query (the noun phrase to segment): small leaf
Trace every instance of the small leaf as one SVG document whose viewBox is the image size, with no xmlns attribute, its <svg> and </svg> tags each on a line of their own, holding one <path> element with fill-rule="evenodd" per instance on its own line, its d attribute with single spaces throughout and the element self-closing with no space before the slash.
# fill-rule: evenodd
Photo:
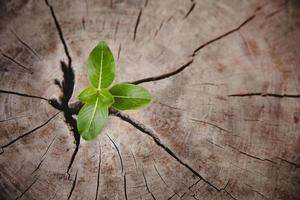
<svg viewBox="0 0 300 200">
<path fill-rule="evenodd" d="M 110 92 L 109 93 L 108 89 L 101 89 L 99 92 L 99 105 L 109 107 L 114 103 L 114 98 Z"/>
<path fill-rule="evenodd" d="M 101 89 L 100 91 L 94 88 L 94 87 L 90 87 L 83 90 L 78 97 L 81 102 L 91 105 L 95 105 L 97 101 L 99 101 L 97 105 L 103 107 L 103 106 L 108 107 L 112 105 L 114 101 L 114 99 L 110 92 L 106 89 Z"/>
<path fill-rule="evenodd" d="M 82 102 L 88 104 L 95 105 L 96 102 L 98 97 L 98 93 L 96 89 L 93 87 L 89 87 L 85 89 L 79 94 L 78 99 Z"/>
<path fill-rule="evenodd" d="M 98 100 L 96 104 L 97 105 L 91 105 L 85 104 L 81 109 L 78 115 L 77 122 L 77 128 L 80 134 L 84 140 L 91 140 L 95 138 L 101 131 L 106 124 L 108 117 L 108 107 L 104 107 L 98 106 Z"/>
<path fill-rule="evenodd" d="M 151 101 L 151 96 L 149 92 L 144 88 L 141 86 L 134 85 L 132 84 L 122 83 L 120 84 L 114 85 L 110 90 L 110 91 L 113 96 L 115 101 L 112 106 L 116 109 L 120 110 L 139 109 L 144 107 L 148 105 Z"/>
<path fill-rule="evenodd" d="M 91 52 L 88 59 L 88 75 L 90 83 L 97 89 L 106 88 L 113 82 L 115 74 L 115 66 L 113 54 L 105 42 L 99 42 L 98 44 Z"/>
</svg>

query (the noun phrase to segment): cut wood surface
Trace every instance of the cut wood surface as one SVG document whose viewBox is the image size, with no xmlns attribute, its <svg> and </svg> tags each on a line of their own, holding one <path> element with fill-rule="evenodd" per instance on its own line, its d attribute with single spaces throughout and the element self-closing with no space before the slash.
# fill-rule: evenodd
<svg viewBox="0 0 300 200">
<path fill-rule="evenodd" d="M 0 200 L 15 199 L 155 199 L 159 200 L 194 199 L 199 200 L 222 199 L 270 199 L 295 200 L 300 198 L 300 4 L 299 0 L 190 0 L 47 0 L 1 0 L 0 5 L 0 113 Z M 76 114 L 80 105 L 76 103 L 79 92 L 88 85 L 86 60 L 91 49 L 101 40 L 106 41 L 112 49 L 116 63 L 116 82 L 128 82 L 144 85 L 154 97 L 153 103 L 144 110 L 121 112 L 111 110 L 108 125 L 95 140 L 87 142 L 79 138 L 76 128 Z"/>
</svg>

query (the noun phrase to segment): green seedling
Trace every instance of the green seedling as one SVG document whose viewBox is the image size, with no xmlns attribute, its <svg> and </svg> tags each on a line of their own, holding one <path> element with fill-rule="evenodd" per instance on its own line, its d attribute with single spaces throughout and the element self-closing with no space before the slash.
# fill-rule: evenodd
<svg viewBox="0 0 300 200">
<path fill-rule="evenodd" d="M 99 135 L 106 124 L 108 119 L 109 109 L 111 107 L 117 110 L 125 110 L 140 109 L 146 107 L 151 101 L 151 95 L 144 87 L 127 83 L 119 83 L 109 88 L 115 77 L 115 64 L 113 55 L 110 49 L 106 43 L 102 41 L 90 52 L 88 59 L 88 78 L 91 86 L 85 89 L 79 94 L 78 98 L 84 105 L 80 110 L 77 119 L 77 128 L 81 137 L 85 140 L 90 140 L 94 139 Z"/>
</svg>

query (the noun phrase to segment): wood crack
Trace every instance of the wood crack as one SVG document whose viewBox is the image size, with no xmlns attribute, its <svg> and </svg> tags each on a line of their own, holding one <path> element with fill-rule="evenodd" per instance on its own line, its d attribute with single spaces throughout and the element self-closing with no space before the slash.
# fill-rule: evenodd
<svg viewBox="0 0 300 200">
<path fill-rule="evenodd" d="M 194 169 L 186 163 L 181 160 L 171 149 L 161 142 L 161 141 L 157 135 L 150 129 L 146 127 L 142 124 L 126 115 L 118 111 L 111 109 L 110 110 L 110 114 L 118 117 L 124 121 L 127 122 L 137 129 L 146 134 L 152 138 L 156 144 L 164 150 L 177 161 L 186 168 L 190 170 L 191 172 L 202 180 L 207 184 L 216 190 L 219 191 L 219 189 L 203 177 Z"/>
<path fill-rule="evenodd" d="M 125 172 L 123 177 L 124 185 L 124 190 L 125 200 L 128 200 L 127 191 L 127 187 L 126 178 L 126 174 Z"/>
<path fill-rule="evenodd" d="M 41 60 L 41 59 L 37 52 L 31 47 L 26 42 L 20 38 L 14 30 L 10 29 L 10 30 L 20 43 L 25 46 L 28 50 L 40 60 Z"/>
<path fill-rule="evenodd" d="M 101 166 L 101 160 L 102 162 L 101 153 L 102 155 L 101 150 L 101 145 L 99 141 L 99 162 L 98 167 L 97 178 L 97 182 L 96 193 L 95 200 L 99 199 L 98 198 L 98 194 L 100 182 L 100 178 Z"/>
<path fill-rule="evenodd" d="M 187 13 L 185 14 L 184 19 L 186 19 L 191 13 L 194 9 L 196 4 L 194 1 L 195 0 L 191 0 L 192 5 L 191 6 Z"/>
<path fill-rule="evenodd" d="M 20 199 L 25 195 L 25 193 L 29 191 L 31 187 L 35 184 L 38 179 L 39 178 L 36 178 L 22 193 L 18 196 L 17 196 L 15 200 Z"/>
<path fill-rule="evenodd" d="M 209 45 L 217 41 L 222 39 L 227 36 L 237 31 L 238 31 L 244 26 L 252 20 L 254 19 L 255 15 L 253 15 L 247 19 L 241 24 L 238 27 L 231 30 L 201 45 L 194 50 L 190 57 L 189 61 L 175 70 L 158 76 L 155 76 L 142 79 L 130 82 L 128 83 L 134 84 L 138 84 L 148 82 L 156 81 L 168 78 L 177 74 L 181 72 L 193 63 L 194 59 L 194 58 L 199 51 Z"/>
<path fill-rule="evenodd" d="M 41 128 L 48 124 L 51 120 L 55 118 L 60 112 L 58 112 L 55 114 L 47 120 L 47 121 L 31 130 L 19 136 L 6 144 L 1 146 L 2 150 L 18 141 L 19 140 L 31 134 Z M 0 154 L 4 152 L 3 151 L 0 153 Z"/>
<path fill-rule="evenodd" d="M 60 38 L 64 48 L 65 54 L 68 60 L 68 66 L 65 62 L 61 61 L 61 67 L 63 74 L 63 80 L 62 82 L 58 84 L 57 79 L 56 81 L 57 85 L 59 85 L 62 92 L 60 99 L 61 102 L 59 102 L 55 99 L 50 99 L 50 104 L 57 109 L 62 110 L 64 113 L 65 120 L 68 125 L 69 125 L 70 129 L 73 133 L 73 134 L 75 141 L 76 146 L 72 155 L 71 158 L 70 162 L 68 166 L 67 172 L 69 175 L 69 170 L 70 170 L 77 154 L 79 149 L 80 143 L 80 137 L 79 133 L 77 129 L 77 123 L 76 119 L 73 118 L 69 108 L 68 105 L 73 93 L 75 81 L 75 76 L 74 71 L 72 67 L 72 59 L 70 55 L 66 41 L 64 38 L 63 32 L 55 14 L 54 10 L 51 4 L 49 4 L 48 0 L 45 0 L 46 5 L 49 7 L 50 11 Z"/>
<path fill-rule="evenodd" d="M 145 182 L 146 188 L 149 194 L 151 194 L 152 198 L 155 200 L 156 200 L 156 199 L 152 192 L 150 191 L 146 177 L 144 173 L 144 171 L 142 171 L 142 174 Z"/>
<path fill-rule="evenodd" d="M 77 180 L 78 170 L 76 172 L 75 178 L 72 185 L 71 189 L 68 196 L 68 200 L 70 199 L 73 193 L 74 189 L 76 185 Z"/>
<path fill-rule="evenodd" d="M 133 41 L 135 41 L 137 33 L 138 28 L 140 21 L 141 16 L 142 14 L 142 10 L 144 9 L 141 8 L 138 15 L 134 29 L 134 32 Z"/>
<path fill-rule="evenodd" d="M 297 168 L 300 168 L 300 165 L 295 163 L 279 157 L 277 158 L 280 159 L 280 160 L 285 162 Z"/>
<path fill-rule="evenodd" d="M 17 65 L 18 66 L 27 71 L 31 74 L 35 73 L 30 69 L 13 58 L 2 52 L 1 51 L 2 56 L 6 58 Z"/>
<path fill-rule="evenodd" d="M 35 173 L 40 167 L 45 159 L 48 152 L 53 143 L 57 136 L 56 134 L 55 136 L 50 143 L 47 148 L 43 155 L 42 154 L 41 159 L 39 163 L 35 169 L 31 174 Z"/>
<path fill-rule="evenodd" d="M 22 93 L 17 92 L 13 91 L 4 90 L 0 89 L 0 93 L 3 93 L 16 95 L 30 98 L 34 98 L 44 100 L 48 102 L 49 102 L 49 99 L 48 99 L 44 97 L 33 95 Z"/>
<path fill-rule="evenodd" d="M 135 84 L 139 84 L 143 83 L 148 82 L 156 81 L 168 78 L 177 74 L 181 72 L 186 68 L 192 64 L 193 63 L 193 59 L 190 60 L 186 63 L 181 66 L 175 70 L 158 76 L 155 76 L 142 79 L 131 82 L 128 83 Z"/>
<path fill-rule="evenodd" d="M 227 130 L 217 125 L 210 122 L 205 121 L 193 118 L 189 119 L 196 122 L 200 122 L 201 123 L 210 125 L 218 129 L 227 133 L 232 133 L 232 131 Z"/>
<path fill-rule="evenodd" d="M 63 45 L 65 53 L 67 57 L 68 61 L 68 66 L 71 67 L 72 61 L 71 56 L 70 56 L 67 44 L 64 38 L 63 32 L 59 23 L 55 14 L 53 6 L 47 1 L 49 0 L 45 0 L 46 5 L 49 7 L 51 14 L 51 15 L 53 19 L 57 30 L 61 41 Z"/>
<path fill-rule="evenodd" d="M 262 93 L 256 92 L 258 93 L 253 92 L 255 93 L 245 93 L 231 94 L 226 96 L 231 97 L 247 97 L 256 96 L 267 97 L 284 98 L 300 98 L 300 94 L 284 94 L 268 93 Z"/>
<path fill-rule="evenodd" d="M 110 137 L 107 133 L 107 136 L 111 142 L 114 146 L 118 154 L 120 162 L 121 168 L 121 174 L 123 174 L 124 167 L 123 166 L 123 160 L 118 147 L 115 143 Z"/>
</svg>

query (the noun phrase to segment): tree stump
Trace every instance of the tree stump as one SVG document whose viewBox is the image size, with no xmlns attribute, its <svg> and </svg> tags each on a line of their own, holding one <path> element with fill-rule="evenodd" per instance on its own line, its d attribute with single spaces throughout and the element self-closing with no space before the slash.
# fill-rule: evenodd
<svg viewBox="0 0 300 200">
<path fill-rule="evenodd" d="M 173 0 L 156 1 L 152 0 L 71 0 L 59 1 L 5 0 L 0 3 L 1 72 L 0 85 L 0 147 L 0 199 L 170 199 L 280 199 L 289 200 L 300 199 L 300 50 L 300 5 L 298 0 L 251 0 L 247 1 Z M 111 112 L 107 126 L 95 141 L 88 142 L 81 140 L 76 132 L 77 97 L 80 91 L 88 85 L 86 60 L 91 49 L 101 40 L 107 41 L 113 52 L 116 62 L 116 82 L 131 82 L 142 85 L 151 91 L 154 101 L 147 109 L 123 113 Z"/>
</svg>

